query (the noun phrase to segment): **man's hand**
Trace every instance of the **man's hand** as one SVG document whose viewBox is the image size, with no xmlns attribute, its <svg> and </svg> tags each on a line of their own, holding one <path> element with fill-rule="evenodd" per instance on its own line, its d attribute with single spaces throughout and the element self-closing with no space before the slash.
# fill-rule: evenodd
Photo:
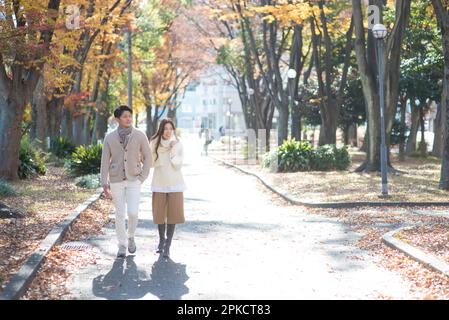
<svg viewBox="0 0 449 320">
<path fill-rule="evenodd" d="M 110 186 L 108 185 L 103 185 L 103 189 L 105 197 L 108 199 L 112 199 L 112 195 L 110 190 Z"/>
<path fill-rule="evenodd" d="M 174 147 L 172 146 L 176 145 L 177 141 L 175 140 L 174 140 L 170 142 L 170 147 Z"/>
</svg>

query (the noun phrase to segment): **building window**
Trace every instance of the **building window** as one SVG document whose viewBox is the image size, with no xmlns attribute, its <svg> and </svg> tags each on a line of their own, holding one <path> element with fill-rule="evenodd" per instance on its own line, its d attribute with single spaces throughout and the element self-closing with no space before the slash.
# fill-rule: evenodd
<svg viewBox="0 0 449 320">
<path fill-rule="evenodd" d="M 183 105 L 182 108 L 182 112 L 189 113 L 193 112 L 192 111 L 192 106 L 188 105 Z"/>
</svg>

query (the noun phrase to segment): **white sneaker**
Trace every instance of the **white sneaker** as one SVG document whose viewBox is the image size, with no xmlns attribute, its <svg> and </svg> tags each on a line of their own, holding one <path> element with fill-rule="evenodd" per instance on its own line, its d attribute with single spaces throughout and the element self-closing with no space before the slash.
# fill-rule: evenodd
<svg viewBox="0 0 449 320">
<path fill-rule="evenodd" d="M 126 247 L 121 245 L 120 244 L 119 249 L 117 255 L 118 258 L 122 258 L 126 257 Z"/>
<path fill-rule="evenodd" d="M 129 238 L 128 241 L 128 251 L 132 254 L 136 252 L 136 246 L 134 238 Z"/>
</svg>

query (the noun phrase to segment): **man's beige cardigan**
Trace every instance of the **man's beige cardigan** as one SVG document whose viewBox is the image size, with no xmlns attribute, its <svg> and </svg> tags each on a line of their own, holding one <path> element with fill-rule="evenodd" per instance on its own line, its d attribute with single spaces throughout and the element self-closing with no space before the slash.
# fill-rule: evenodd
<svg viewBox="0 0 449 320">
<path fill-rule="evenodd" d="M 107 134 L 104 140 L 103 147 L 100 173 L 102 186 L 111 183 L 121 182 L 125 180 L 134 181 L 138 179 L 143 182 L 148 178 L 153 161 L 150 147 L 148 139 L 145 133 L 132 127 L 132 129 L 126 149 L 123 147 L 117 129 Z"/>
</svg>

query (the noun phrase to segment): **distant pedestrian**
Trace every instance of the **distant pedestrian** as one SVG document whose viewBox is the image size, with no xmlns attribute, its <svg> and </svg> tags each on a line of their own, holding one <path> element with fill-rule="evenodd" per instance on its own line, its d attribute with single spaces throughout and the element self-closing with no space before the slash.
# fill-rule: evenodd
<svg viewBox="0 0 449 320">
<path fill-rule="evenodd" d="M 208 148 L 209 144 L 211 144 L 213 140 L 213 136 L 211 136 L 210 131 L 210 129 L 205 129 L 204 134 L 204 139 L 203 150 L 205 155 L 208 156 Z"/>
</svg>

